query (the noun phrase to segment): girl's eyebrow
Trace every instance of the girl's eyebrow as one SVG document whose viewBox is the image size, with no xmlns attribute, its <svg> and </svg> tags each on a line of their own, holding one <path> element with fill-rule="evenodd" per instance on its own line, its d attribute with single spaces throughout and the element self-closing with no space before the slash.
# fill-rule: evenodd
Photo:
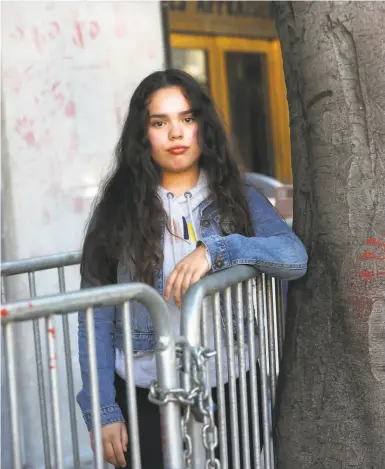
<svg viewBox="0 0 385 469">
<path fill-rule="evenodd" d="M 168 115 L 166 114 L 153 114 L 149 116 L 150 120 L 152 118 L 168 118 Z M 192 109 L 188 109 L 190 110 L 183 111 L 178 114 L 179 116 L 191 114 L 193 113 L 193 111 Z"/>
</svg>

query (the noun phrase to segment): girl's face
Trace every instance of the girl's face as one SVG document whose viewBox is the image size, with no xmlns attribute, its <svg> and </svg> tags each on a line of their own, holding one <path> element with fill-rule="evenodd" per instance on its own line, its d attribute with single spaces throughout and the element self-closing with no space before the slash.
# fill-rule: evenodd
<svg viewBox="0 0 385 469">
<path fill-rule="evenodd" d="M 198 168 L 198 163 L 201 152 L 197 137 L 198 131 L 198 125 L 194 117 L 189 103 L 179 87 L 171 87 L 157 90 L 150 99 L 148 107 L 149 114 L 148 127 L 148 137 L 151 143 L 152 149 L 152 156 L 155 162 L 160 166 L 164 173 L 184 173 Z"/>
</svg>

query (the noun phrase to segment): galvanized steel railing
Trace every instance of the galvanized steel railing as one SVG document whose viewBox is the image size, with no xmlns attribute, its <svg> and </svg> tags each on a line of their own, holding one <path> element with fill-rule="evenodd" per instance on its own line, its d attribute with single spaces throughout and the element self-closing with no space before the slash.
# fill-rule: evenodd
<svg viewBox="0 0 385 469">
<path fill-rule="evenodd" d="M 143 304 L 149 311 L 155 330 L 157 370 L 159 387 L 165 389 L 178 389 L 175 342 L 172 325 L 167 305 L 154 289 L 144 284 L 125 284 L 84 290 L 11 303 L 2 306 L 2 325 L 4 330 L 6 362 L 9 386 L 13 459 L 14 469 L 22 469 L 19 434 L 18 397 L 15 370 L 15 359 L 13 325 L 16 322 L 45 318 L 48 349 L 48 365 L 49 370 L 50 398 L 45 404 L 50 403 L 53 409 L 52 418 L 54 441 L 54 469 L 64 469 L 61 441 L 59 402 L 56 361 L 55 332 L 53 325 L 53 314 L 60 314 L 64 316 L 73 311 L 86 310 L 86 325 L 90 372 L 90 386 L 92 394 L 92 414 L 95 439 L 95 469 L 103 469 L 103 453 L 101 435 L 100 409 L 95 342 L 93 306 L 102 306 L 122 304 L 122 315 L 127 383 L 127 403 L 129 422 L 130 447 L 133 467 L 137 469 L 141 468 L 135 385 L 134 381 L 129 300 L 134 300 Z M 171 400 L 160 407 L 162 428 L 164 468 L 183 468 L 183 452 L 180 428 L 180 408 L 178 403 Z"/>
<path fill-rule="evenodd" d="M 282 351 L 284 324 L 281 285 L 279 281 L 258 273 L 252 266 L 237 266 L 209 276 L 192 286 L 186 294 L 182 305 L 181 332 L 192 348 L 207 347 L 207 313 L 209 306 L 208 301 L 212 301 L 216 358 L 216 376 L 218 395 L 219 446 L 221 469 L 229 468 L 227 449 L 227 433 L 225 411 L 222 347 L 221 292 L 224 305 L 226 330 L 225 339 L 227 352 L 231 421 L 232 453 L 232 463 L 229 467 L 248 469 L 252 467 L 270 469 L 274 468 L 274 460 L 272 438 L 272 416 L 276 383 Z M 208 466 L 206 461 L 213 460 L 213 448 L 205 442 L 204 429 L 212 420 L 212 415 L 205 419 L 204 424 L 191 418 L 189 430 L 192 440 L 192 468 L 199 469 L 206 467 L 215 467 L 213 462 Z M 252 441 L 249 441 L 247 394 L 245 360 L 244 317 L 246 312 L 248 336 L 247 345 L 249 355 L 252 421 Z M 257 374 L 255 361 L 251 358 L 256 356 L 257 338 L 259 342 L 259 360 L 261 372 L 263 451 L 264 457 L 261 462 Z M 241 440 L 238 431 L 238 416 L 234 360 L 236 351 L 238 355 L 241 413 Z M 187 352 L 184 357 L 184 387 L 187 392 L 191 387 L 191 358 Z M 234 344 L 233 314 L 236 309 L 236 324 L 237 344 Z M 254 461 L 250 461 L 250 442 L 253 446 Z M 242 456 L 239 449 L 240 439 L 242 444 Z M 235 303 L 231 300 L 235 289 Z"/>
<path fill-rule="evenodd" d="M 66 292 L 65 271 L 65 267 L 76 265 L 80 263 L 81 255 L 81 250 L 67 253 L 5 262 L 1 264 L 1 291 L 2 305 L 7 301 L 5 280 L 12 276 L 27 274 L 29 285 L 29 297 L 34 299 L 37 295 L 36 278 L 36 272 L 54 269 L 57 270 L 59 291 L 61 293 Z M 46 469 L 51 469 L 50 450 L 50 443 L 44 379 L 43 362 L 43 355 L 39 324 L 39 319 L 33 319 L 33 330 L 35 350 L 39 401 L 45 466 Z M 73 367 L 71 359 L 71 351 L 70 332 L 68 315 L 62 315 L 63 339 L 64 344 L 69 407 L 71 426 L 71 433 L 74 464 L 74 469 L 80 469 L 80 459 L 78 439 L 78 431 L 76 422 L 75 395 L 73 376 Z"/>
<path fill-rule="evenodd" d="M 208 344 L 206 315 L 212 301 L 218 401 L 220 467 L 228 469 L 227 432 L 224 407 L 223 374 L 220 365 L 223 359 L 221 342 L 226 341 L 231 409 L 232 467 L 273 469 L 272 420 L 275 390 L 284 336 L 284 318 L 281 282 L 259 273 L 251 266 L 237 266 L 208 276 L 191 287 L 183 299 L 181 323 L 181 345 L 183 368 L 183 389 L 179 387 L 173 374 L 177 371 L 174 340 L 167 320 L 159 325 L 159 318 L 169 317 L 166 305 L 154 289 L 142 284 L 119 285 L 33 299 L 37 296 L 35 272 L 57 268 L 60 292 L 65 292 L 64 267 L 80 263 L 81 252 L 73 253 L 2 263 L 2 278 L 23 273 L 28 274 L 31 299 L 3 306 L 2 315 L 6 344 L 6 357 L 11 405 L 12 433 L 14 442 L 19 442 L 19 426 L 17 414 L 17 397 L 12 324 L 16 321 L 32 320 L 33 324 L 45 464 L 46 469 L 52 469 L 47 410 L 47 399 L 45 394 L 43 368 L 49 365 L 50 397 L 53 408 L 53 428 L 56 468 L 62 469 L 57 380 L 54 363 L 44 364 L 38 319 L 45 317 L 48 358 L 55 358 L 55 341 L 49 331 L 53 329 L 53 314 L 61 314 L 63 319 L 63 332 L 74 461 L 74 469 L 80 469 L 80 462 L 75 410 L 75 396 L 69 332 L 68 313 L 87 308 L 88 347 L 90 347 L 91 375 L 93 394 L 93 412 L 96 424 L 96 467 L 102 469 L 99 408 L 93 330 L 92 305 L 124 303 L 125 349 L 127 366 L 132 367 L 131 338 L 128 300 L 134 298 L 148 306 L 156 329 L 165 333 L 158 335 L 160 362 L 167 355 L 167 370 L 165 376 L 159 374 L 158 383 L 161 394 L 156 395 L 154 388 L 149 392 L 153 402 L 160 404 L 166 418 L 164 427 L 168 433 L 168 441 L 174 443 L 176 450 L 168 444 L 164 467 L 183 467 L 181 441 L 192 443 L 191 463 L 193 469 L 216 467 L 214 454 L 216 430 L 212 429 L 213 417 L 212 402 L 207 408 L 203 425 L 193 418 L 199 413 L 198 405 L 188 405 L 188 401 L 192 402 L 191 385 L 196 384 L 197 364 L 195 352 L 204 350 Z M 261 373 L 262 429 L 259 427 L 258 388 L 256 362 L 249 359 L 250 381 L 250 397 L 247 396 L 245 360 L 246 346 L 250 357 L 255 357 L 258 350 Z M 131 433 L 135 439 L 137 424 L 133 375 L 130 368 L 126 374 L 130 379 L 127 385 L 130 414 Z M 238 415 L 234 369 L 234 355 L 238 353 L 240 394 L 241 436 L 237 431 Z M 252 419 L 252 440 L 249 441 L 247 410 L 247 399 L 251 399 Z M 21 468 L 20 445 L 13 446 L 14 468 Z M 136 439 L 132 456 L 135 469 L 140 467 L 139 447 Z M 176 417 L 180 411 L 180 405 L 190 412 L 177 424 Z M 202 400 L 205 390 L 200 388 L 194 398 Z M 261 459 L 260 434 L 262 430 L 264 445 Z M 250 444 L 254 449 L 254 460 L 250 462 Z M 236 331 L 233 330 L 233 314 L 236 310 Z M 222 337 L 223 325 L 222 321 L 226 322 L 226 334 Z M 221 302 L 226 316 L 221 320 Z M 249 340 L 244 340 L 245 324 Z M 189 449 L 185 449 L 184 459 L 188 458 Z M 234 331 L 239 339 L 234 344 Z M 189 418 L 188 430 L 183 427 Z M 1 295 L 4 301 L 4 284 Z M 162 311 L 160 316 L 153 312 Z M 242 442 L 242 455 L 239 447 Z M 211 389 L 208 380 L 207 389 Z M 244 324 L 245 312 L 247 320 Z"/>
</svg>

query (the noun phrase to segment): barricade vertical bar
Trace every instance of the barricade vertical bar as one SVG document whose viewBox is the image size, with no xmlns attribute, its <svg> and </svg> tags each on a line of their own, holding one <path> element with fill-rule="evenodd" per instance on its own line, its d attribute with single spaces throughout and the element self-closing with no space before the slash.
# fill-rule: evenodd
<svg viewBox="0 0 385 469">
<path fill-rule="evenodd" d="M 227 332 L 226 336 L 227 342 L 227 352 L 229 376 L 230 412 L 232 448 L 232 454 L 233 468 L 236 469 L 240 468 L 240 452 L 239 445 L 238 422 L 238 415 L 235 378 L 234 353 L 233 324 L 232 311 L 232 303 L 231 288 L 226 288 L 225 293 L 225 307 Z"/>
<path fill-rule="evenodd" d="M 95 455 L 94 464 L 95 469 L 103 469 L 103 452 L 101 434 L 100 402 L 98 381 L 96 357 L 95 332 L 93 307 L 86 308 L 86 328 L 87 342 L 89 361 L 90 383 L 92 406 L 92 419 L 95 447 Z"/>
<path fill-rule="evenodd" d="M 6 300 L 5 293 L 5 279 L 2 275 L 1 278 L 1 303 L 4 304 Z"/>
<path fill-rule="evenodd" d="M 264 435 L 264 469 L 271 469 L 271 448 L 269 418 L 268 386 L 267 373 L 267 362 L 265 326 L 264 327 L 265 322 L 264 317 L 266 313 L 264 297 L 264 274 L 257 277 L 257 294 L 258 316 L 260 339 L 260 352 L 261 373 L 262 395 L 263 437 Z"/>
<path fill-rule="evenodd" d="M 39 323 L 39 319 L 33 319 L 33 329 L 35 349 L 36 365 L 37 371 L 38 389 L 40 412 L 41 418 L 42 432 L 44 455 L 45 465 L 46 469 L 51 469 L 50 448 L 50 444 L 48 424 L 48 417 L 46 407 L 46 399 L 44 382 L 42 350 Z M 28 272 L 29 286 L 30 294 L 31 298 L 36 297 L 36 291 L 35 272 Z"/>
<path fill-rule="evenodd" d="M 277 317 L 278 339 L 278 343 L 279 359 L 283 358 L 282 357 L 283 347 L 283 314 L 282 291 L 282 283 L 280 280 L 276 279 L 276 293 L 277 313 Z"/>
<path fill-rule="evenodd" d="M 213 302 L 214 308 L 214 335 L 216 355 L 215 357 L 216 365 L 216 374 L 217 394 L 218 404 L 217 409 L 218 413 L 219 441 L 220 457 L 221 469 L 228 469 L 228 457 L 227 436 L 226 413 L 225 404 L 224 383 L 222 363 L 223 363 L 222 350 L 222 330 L 221 323 L 220 300 L 220 293 L 218 292 L 214 294 Z"/>
<path fill-rule="evenodd" d="M 127 301 L 123 303 L 122 313 L 123 333 L 125 362 L 126 390 L 128 417 L 129 437 L 130 439 L 129 444 L 131 455 L 132 467 L 136 469 L 141 469 L 141 462 L 139 436 L 136 397 L 136 392 L 134 378 L 133 356 L 131 327 L 130 308 L 129 302 Z"/>
<path fill-rule="evenodd" d="M 201 343 L 203 347 L 207 347 L 208 345 L 207 320 L 206 312 L 207 314 L 207 303 L 208 299 L 206 296 L 203 301 L 202 307 L 201 320 Z M 206 363 L 206 369 L 208 373 L 208 363 Z"/>
<path fill-rule="evenodd" d="M 266 282 L 267 304 L 267 315 L 268 331 L 269 357 L 270 385 L 270 393 L 272 402 L 274 407 L 275 398 L 276 378 L 275 350 L 274 337 L 274 325 L 273 312 L 272 289 L 272 279 L 268 277 Z"/>
<path fill-rule="evenodd" d="M 181 421 L 180 404 L 171 401 L 160 407 L 160 418 L 163 425 L 162 431 L 163 449 L 163 461 L 165 469 L 180 469 L 184 467 L 183 456 L 183 446 L 181 430 Z M 169 333 L 158 338 L 156 346 L 156 361 L 158 382 L 161 388 L 166 389 L 175 389 L 179 384 L 177 374 L 176 349 L 171 323 L 169 323 Z M 163 301 L 165 313 L 169 310 Z M 161 311 L 156 311 L 161 315 Z"/>
<path fill-rule="evenodd" d="M 52 406 L 52 422 L 54 438 L 55 469 L 64 469 L 61 440 L 60 421 L 59 399 L 57 377 L 57 360 L 55 342 L 56 333 L 53 322 L 52 316 L 48 316 L 46 319 L 47 343 L 47 349 L 49 364 L 49 372 L 50 394 Z"/>
<path fill-rule="evenodd" d="M 205 455 L 205 450 L 202 437 L 203 424 L 195 420 L 195 417 L 191 414 L 187 427 L 188 434 L 191 438 L 192 446 L 191 464 L 193 469 L 203 469 L 206 460 Z M 192 337 L 188 338 L 189 345 L 190 347 L 185 347 L 183 357 L 183 362 L 184 370 L 182 379 L 185 391 L 191 391 L 191 386 L 192 362 L 190 346 L 198 348 L 201 344 L 200 335 L 197 329 L 197 331 L 193 338 Z M 185 331 L 187 334 L 191 331 Z M 182 317 L 182 323 L 183 321 L 183 315 Z"/>
<path fill-rule="evenodd" d="M 74 462 L 74 469 L 80 469 L 80 460 L 77 425 L 75 405 L 75 392 L 73 378 L 73 372 L 71 356 L 70 334 L 68 314 L 62 315 L 63 338 L 64 342 L 65 357 L 67 381 L 68 396 L 72 443 Z M 62 294 L 66 291 L 65 282 L 64 267 L 58 267 L 58 271 L 59 289 Z"/>
<path fill-rule="evenodd" d="M 252 443 L 254 450 L 254 458 L 253 465 L 254 469 L 261 469 L 261 456 L 260 439 L 259 416 L 258 393 L 258 389 L 257 385 L 258 381 L 255 358 L 256 356 L 255 333 L 255 318 L 254 307 L 253 284 L 254 280 L 248 280 L 246 285 L 247 293 L 247 306 L 248 320 L 249 342 L 250 372 L 251 387 L 250 385 L 252 420 Z"/>
<path fill-rule="evenodd" d="M 275 365 L 276 383 L 279 374 L 280 360 L 279 350 L 278 331 L 278 319 L 277 298 L 276 279 L 271 277 L 272 287 L 272 315 L 273 321 L 274 343 L 274 347 Z M 275 394 L 275 387 L 274 389 L 274 396 Z"/>
<path fill-rule="evenodd" d="M 203 347 L 209 347 L 208 332 L 208 301 L 212 300 L 212 298 L 205 297 L 203 301 L 201 319 L 201 323 L 202 327 L 201 332 L 201 342 Z M 208 360 L 206 364 L 206 374 L 207 386 L 210 391 L 210 408 L 212 405 L 211 387 L 210 376 L 210 361 Z"/>
<path fill-rule="evenodd" d="M 18 398 L 16 376 L 15 370 L 16 370 L 14 343 L 14 333 L 13 324 L 10 323 L 3 326 L 4 331 L 5 349 L 5 360 L 7 369 L 8 381 L 8 386 L 10 409 L 11 424 L 12 446 L 13 469 L 22 469 L 19 420 L 18 413 L 19 406 L 18 403 Z"/>
<path fill-rule="evenodd" d="M 270 370 L 271 366 L 269 352 L 269 344 L 268 321 L 268 317 L 267 310 L 268 312 L 267 299 L 266 277 L 263 273 L 262 276 L 262 280 L 263 302 L 263 306 L 264 310 L 263 319 L 265 338 L 266 360 L 266 367 L 268 379 L 270 380 Z M 270 393 L 269 389 L 268 388 L 268 393 Z"/>
<path fill-rule="evenodd" d="M 237 327 L 239 367 L 240 400 L 241 408 L 241 423 L 242 449 L 243 469 L 250 469 L 250 446 L 249 437 L 247 395 L 246 371 L 245 352 L 244 329 L 244 316 L 243 293 L 243 283 L 238 283 L 236 287 L 236 303 Z M 254 357 L 250 357 L 250 360 L 254 360 Z"/>
</svg>

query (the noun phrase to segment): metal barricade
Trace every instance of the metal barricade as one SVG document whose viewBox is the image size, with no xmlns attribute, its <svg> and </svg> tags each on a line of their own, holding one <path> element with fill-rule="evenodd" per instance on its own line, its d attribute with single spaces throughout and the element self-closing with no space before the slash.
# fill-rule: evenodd
<svg viewBox="0 0 385 469">
<path fill-rule="evenodd" d="M 5 282 L 9 277 L 28 274 L 29 298 L 35 298 L 37 295 L 37 290 L 36 273 L 53 269 L 57 270 L 58 286 L 58 293 L 66 293 L 65 267 L 76 265 L 80 263 L 81 257 L 81 251 L 75 251 L 66 253 L 6 262 L 1 264 L 1 291 L 2 305 L 7 301 L 6 294 L 6 287 Z M 48 417 L 46 407 L 46 395 L 44 383 L 44 374 L 43 351 L 39 323 L 39 319 L 33 319 L 33 327 L 34 345 L 36 357 L 36 366 L 40 414 L 43 440 L 44 460 L 46 469 L 51 469 L 50 451 L 49 426 Z M 73 465 L 74 469 L 80 469 L 81 466 L 76 418 L 76 410 L 75 393 L 73 377 L 73 366 L 71 358 L 71 350 L 70 331 L 68 315 L 62 315 L 62 328 L 65 357 L 70 419 L 71 423 L 71 435 L 73 458 Z"/>
<path fill-rule="evenodd" d="M 4 332 L 6 362 L 9 386 L 13 463 L 13 469 L 23 469 L 20 451 L 20 433 L 18 413 L 19 409 L 16 377 L 15 348 L 13 328 L 15 322 L 34 321 L 45 318 L 45 330 L 48 347 L 48 360 L 45 365 L 49 370 L 49 395 L 44 404 L 52 407 L 53 447 L 55 469 L 64 469 L 61 441 L 61 434 L 57 363 L 55 340 L 55 330 L 53 326 L 53 315 L 65 315 L 78 310 L 85 310 L 90 374 L 90 385 L 92 396 L 92 416 L 94 424 L 95 446 L 95 469 L 103 469 L 103 455 L 101 435 L 100 407 L 97 371 L 93 306 L 122 305 L 122 315 L 127 386 L 127 404 L 129 419 L 129 429 L 132 464 L 135 469 L 141 469 L 135 386 L 133 372 L 133 360 L 129 301 L 134 299 L 144 305 L 149 311 L 155 330 L 158 389 L 171 390 L 178 389 L 176 358 L 176 348 L 173 329 L 167 305 L 154 289 L 146 285 L 137 283 L 103 287 L 15 302 L 2 305 L 2 324 Z M 171 469 L 179 469 L 183 467 L 183 446 L 180 429 L 180 408 L 176 399 L 169 399 L 160 406 L 162 427 L 160 431 L 162 435 L 164 467 Z M 49 448 L 48 458 L 51 462 L 51 453 Z"/>
<path fill-rule="evenodd" d="M 176 350 L 181 360 L 182 387 L 175 381 L 159 378 L 159 382 L 151 387 L 149 397 L 152 402 L 161 406 L 166 415 L 172 415 L 170 422 L 166 419 L 164 427 L 167 431 L 171 428 L 179 446 L 182 440 L 184 445 L 183 463 L 179 450 L 169 450 L 166 468 L 240 468 L 273 469 L 272 420 L 275 391 L 283 345 L 285 324 L 281 281 L 259 273 L 251 266 L 237 266 L 208 276 L 191 287 L 183 300 L 181 322 L 181 335 Z M 39 325 L 39 321 L 45 318 L 47 358 L 55 356 L 55 342 L 48 331 L 53 329 L 52 314 L 61 314 L 63 322 L 63 332 L 74 465 L 74 469 L 80 469 L 78 434 L 76 423 L 76 408 L 68 317 L 69 312 L 87 308 L 87 327 L 91 332 L 88 345 L 94 348 L 92 305 L 122 301 L 125 318 L 129 317 L 127 300 L 133 298 L 146 304 L 150 301 L 149 311 L 164 311 L 164 317 L 168 317 L 167 306 L 151 287 L 139 284 L 113 286 L 33 299 L 36 295 L 36 272 L 51 269 L 57 269 L 60 293 L 66 291 L 64 267 L 80 263 L 80 252 L 2 263 L 2 279 L 17 274 L 28 274 L 30 299 L 6 305 L 1 312 L 6 342 L 6 361 L 9 378 L 9 392 L 11 403 L 12 439 L 17 443 L 19 436 L 14 348 L 12 322 L 32 320 L 33 325 L 41 421 L 44 449 L 45 469 L 61 469 L 60 422 L 58 418 L 58 392 L 55 368 L 49 368 L 49 395 L 53 408 L 52 418 L 53 430 L 50 435 L 43 369 L 47 369 L 43 356 Z M 215 374 L 217 394 L 218 426 L 214 421 L 215 414 L 211 391 L 210 374 L 211 350 L 215 351 Z M 228 382 L 230 405 L 229 426 L 226 420 L 225 409 L 224 374 L 221 365 L 225 361 L 227 365 L 226 378 Z M 93 413 L 98 407 L 95 355 L 91 354 L 92 367 Z M 160 354 L 171 333 L 163 323 L 161 330 L 168 333 L 157 335 Z M 183 405 L 185 413 L 177 425 L 174 414 L 166 412 L 171 403 L 179 413 L 179 406 Z M 167 366 L 172 363 L 173 373 L 177 373 L 176 356 L 167 346 Z M 129 329 L 124 331 L 126 355 L 131 356 L 131 333 Z M 20 447 L 13 447 L 16 468 L 21 467 Z M 52 467 L 50 438 L 54 437 L 56 465 Z M 133 373 L 129 371 L 128 395 L 133 396 Z M 100 441 L 96 451 L 97 468 L 102 468 Z M 229 465 L 227 434 L 231 435 L 232 460 Z M 136 423 L 135 406 L 131 400 L 131 421 Z M 134 468 L 141 468 L 136 450 Z M 155 327 L 160 318 L 152 313 Z M 263 451 L 261 454 L 260 431 L 263 435 Z M 214 451 L 219 441 L 218 459 Z M 172 338 L 170 348 L 176 348 Z M 4 287 L 2 283 L 2 297 L 4 302 Z M 262 408 L 262 426 L 259 421 Z M 131 357 L 127 362 L 132 367 Z M 221 317 L 220 309 L 226 313 Z M 135 427 L 130 434 L 135 435 Z"/>
<path fill-rule="evenodd" d="M 183 384 L 186 393 L 192 391 L 200 383 L 205 388 L 199 399 L 206 399 L 206 405 L 201 405 L 200 415 L 189 409 L 188 433 L 191 440 L 191 460 L 193 469 L 209 468 L 258 469 L 274 469 L 274 460 L 272 434 L 272 419 L 275 391 L 282 349 L 284 328 L 281 282 L 258 272 L 251 266 L 238 266 L 210 275 L 191 287 L 186 294 L 182 305 L 181 332 L 189 344 L 184 355 Z M 208 349 L 215 349 L 215 370 L 217 403 L 212 402 L 212 388 L 209 381 L 210 369 L 206 360 L 206 381 L 202 384 L 196 378 L 197 368 L 193 363 L 192 356 Z M 226 408 L 224 387 L 225 377 L 228 381 L 230 418 L 226 419 Z M 214 410 L 216 406 L 218 413 L 218 429 L 214 421 Z M 261 459 L 260 430 L 263 435 L 263 450 Z M 219 461 L 216 457 L 215 448 L 219 442 Z M 260 406 L 262 410 L 262 430 L 259 423 Z M 227 442 L 228 432 L 231 432 L 231 449 Z M 228 461 L 228 449 L 232 452 L 232 461 Z M 260 384 L 256 367 L 260 367 Z M 224 376 L 224 363 L 228 371 Z M 238 403 L 240 408 L 240 420 L 238 416 Z M 224 309 L 224 318 L 220 313 Z M 213 331 L 213 337 L 207 332 Z M 227 428 L 228 421 L 231 428 Z"/>
</svg>

